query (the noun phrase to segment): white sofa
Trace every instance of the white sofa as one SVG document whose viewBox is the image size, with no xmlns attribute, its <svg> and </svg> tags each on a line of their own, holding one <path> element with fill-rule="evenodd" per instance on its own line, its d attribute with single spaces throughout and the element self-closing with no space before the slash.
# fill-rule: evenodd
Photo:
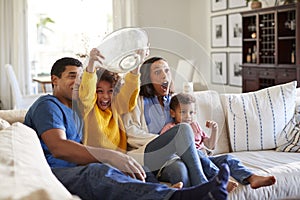
<svg viewBox="0 0 300 200">
<path fill-rule="evenodd" d="M 79 199 L 77 196 L 71 195 L 67 189 L 59 182 L 53 174 L 45 158 L 37 135 L 34 130 L 22 124 L 26 111 L 27 110 L 0 110 L 0 189 L 0 200 L 38 200 L 42 199 L 47 200 L 74 200 Z"/>
<path fill-rule="evenodd" d="M 205 130 L 205 120 L 212 119 L 218 122 L 220 131 L 217 146 L 213 154 L 228 153 L 235 156 L 240 159 L 242 163 L 258 174 L 265 175 L 272 175 L 276 176 L 277 180 L 275 185 L 254 190 L 249 185 L 245 186 L 240 184 L 237 189 L 229 194 L 229 200 L 260 200 L 295 199 L 300 199 L 300 154 L 293 152 L 283 152 L 279 149 L 283 148 L 295 135 L 299 137 L 298 129 L 294 129 L 295 121 L 294 115 L 296 106 L 300 101 L 299 89 L 296 89 L 296 82 L 292 82 L 286 84 L 275 86 L 258 91 L 249 93 L 235 94 L 219 94 L 214 91 L 206 91 L 196 92 L 197 108 L 197 114 L 198 120 Z M 300 147 L 299 139 L 296 147 Z"/>
<path fill-rule="evenodd" d="M 197 103 L 197 119 L 205 130 L 205 120 L 212 119 L 218 122 L 220 130 L 217 146 L 213 154 L 229 153 L 239 158 L 242 162 L 256 173 L 264 175 L 276 175 L 277 181 L 273 186 L 256 189 L 251 189 L 249 185 L 245 186 L 239 185 L 237 189 L 229 194 L 229 200 L 253 200 L 300 199 L 300 153 L 284 152 L 276 151 L 276 148 L 282 147 L 295 136 L 295 132 L 291 131 L 293 127 L 293 118 L 296 105 L 296 99 L 300 98 L 296 94 L 296 82 L 285 84 L 276 86 L 252 93 L 236 94 L 219 94 L 214 91 L 205 91 L 195 92 Z M 19 123 L 13 123 L 17 121 L 22 122 L 26 111 L 24 110 L 9 110 L 11 111 L 0 110 L 0 129 L 10 126 L 0 132 L 0 199 L 41 199 L 74 199 L 78 198 L 71 195 L 57 180 L 52 174 L 43 157 L 36 134 L 30 129 Z"/>
</svg>

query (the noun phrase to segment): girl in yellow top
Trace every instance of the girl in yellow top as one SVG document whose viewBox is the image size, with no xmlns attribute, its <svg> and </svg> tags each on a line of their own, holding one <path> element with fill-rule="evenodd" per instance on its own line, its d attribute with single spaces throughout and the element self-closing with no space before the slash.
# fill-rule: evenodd
<svg viewBox="0 0 300 200">
<path fill-rule="evenodd" d="M 84 127 L 83 144 L 96 147 L 102 147 L 125 152 L 127 147 L 127 139 L 123 123 L 120 116 L 132 110 L 136 105 L 139 92 L 139 82 L 140 78 L 139 71 L 139 65 L 133 70 L 125 75 L 124 84 L 119 88 L 117 88 L 120 81 L 120 76 L 116 73 L 110 72 L 102 68 L 96 69 L 93 62 L 97 61 L 102 64 L 102 60 L 105 59 L 101 54 L 98 49 L 95 48 L 90 51 L 90 57 L 88 65 L 82 74 L 82 78 L 79 90 L 80 108 L 82 112 L 82 116 L 84 121 Z M 145 52 L 141 50 L 140 54 Z"/>
</svg>

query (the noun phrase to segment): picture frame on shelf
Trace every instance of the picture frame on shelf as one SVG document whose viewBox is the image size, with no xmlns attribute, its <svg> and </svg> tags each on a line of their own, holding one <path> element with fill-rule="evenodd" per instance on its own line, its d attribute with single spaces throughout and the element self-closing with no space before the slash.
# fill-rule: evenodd
<svg viewBox="0 0 300 200">
<path fill-rule="evenodd" d="M 227 47 L 227 15 L 221 15 L 219 16 L 213 16 L 211 19 L 211 46 L 214 47 Z"/>
<path fill-rule="evenodd" d="M 241 87 L 242 85 L 242 66 L 241 68 L 242 62 L 242 53 L 240 52 L 230 52 L 228 56 L 228 65 L 229 85 L 233 86 L 237 86 Z"/>
<path fill-rule="evenodd" d="M 211 0 L 211 11 L 214 12 L 224 10 L 228 9 L 227 8 L 227 0 Z"/>
<path fill-rule="evenodd" d="M 228 45 L 231 47 L 241 47 L 242 45 L 242 29 L 243 31 L 242 24 L 242 17 L 240 13 L 236 13 L 232 14 L 229 14 L 228 17 Z"/>
<path fill-rule="evenodd" d="M 228 0 L 228 8 L 231 9 L 236 8 L 247 7 L 248 5 L 247 1 L 245 0 Z"/>
<path fill-rule="evenodd" d="M 211 55 L 211 82 L 215 84 L 227 84 L 227 53 L 225 52 L 212 52 Z"/>
</svg>

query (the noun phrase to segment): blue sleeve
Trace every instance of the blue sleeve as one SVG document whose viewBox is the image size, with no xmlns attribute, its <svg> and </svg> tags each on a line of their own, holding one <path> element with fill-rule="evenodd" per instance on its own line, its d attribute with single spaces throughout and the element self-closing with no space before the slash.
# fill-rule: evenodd
<svg viewBox="0 0 300 200">
<path fill-rule="evenodd" d="M 34 110 L 38 110 L 38 112 L 36 112 L 32 111 L 31 116 L 32 123 L 35 127 L 34 128 L 36 132 L 37 132 L 39 136 L 46 131 L 54 128 L 61 129 L 66 132 L 64 121 L 64 113 L 56 103 L 52 101 L 43 101 L 45 102 L 40 102 Z"/>
</svg>

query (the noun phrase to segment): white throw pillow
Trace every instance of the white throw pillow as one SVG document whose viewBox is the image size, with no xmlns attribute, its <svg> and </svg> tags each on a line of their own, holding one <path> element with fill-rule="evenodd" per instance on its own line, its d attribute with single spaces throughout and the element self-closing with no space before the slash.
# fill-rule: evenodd
<svg viewBox="0 0 300 200">
<path fill-rule="evenodd" d="M 0 119 L 0 130 L 2 130 L 8 128 L 10 126 L 9 122 L 8 122 L 5 120 L 1 118 Z"/>
<path fill-rule="evenodd" d="M 210 134 L 211 129 L 209 129 L 205 126 L 206 120 L 213 120 L 217 122 L 218 124 L 219 130 L 216 147 L 213 151 L 213 154 L 228 153 L 229 151 L 229 141 L 227 132 L 227 128 L 225 120 L 225 117 L 221 102 L 219 96 L 219 95 L 216 91 L 208 90 L 206 91 L 200 91 L 194 92 L 194 95 L 196 99 L 197 120 L 203 129 L 207 134 Z"/>
<path fill-rule="evenodd" d="M 297 82 L 295 81 L 289 83 L 278 85 L 253 92 L 238 94 L 222 94 L 221 99 L 226 115 L 228 126 L 231 145 L 233 151 L 243 151 L 260 150 L 273 149 L 285 143 L 286 143 L 286 137 L 280 134 L 284 128 L 292 118 L 294 114 L 296 97 L 296 88 Z"/>
<path fill-rule="evenodd" d="M 56 178 L 53 174 L 45 158 L 38 138 L 34 130 L 18 122 L 0 132 L 0 186 L 1 190 L 0 195 L 0 199 L 51 199 L 55 200 L 60 199 L 72 199 L 73 197 Z"/>
</svg>

